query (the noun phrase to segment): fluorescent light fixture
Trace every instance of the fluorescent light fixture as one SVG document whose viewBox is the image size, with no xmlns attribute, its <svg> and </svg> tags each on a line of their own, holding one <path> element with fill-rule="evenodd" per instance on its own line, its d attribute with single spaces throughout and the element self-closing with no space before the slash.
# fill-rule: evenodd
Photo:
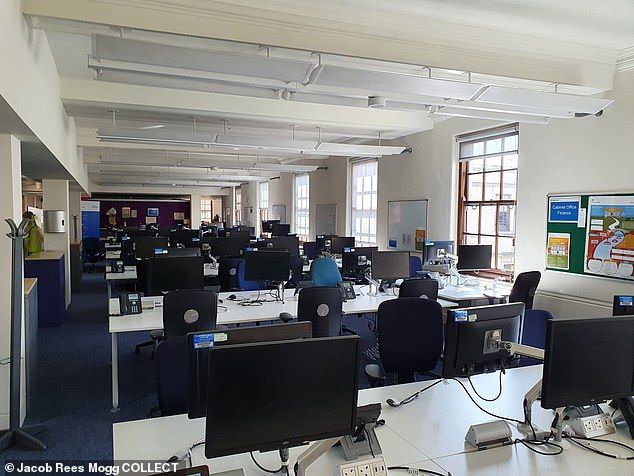
<svg viewBox="0 0 634 476">
<path fill-rule="evenodd" d="M 492 120 L 510 121 L 514 122 L 538 124 L 547 124 L 550 120 L 546 117 L 527 115 L 502 112 L 475 110 L 469 109 L 463 109 L 452 107 L 440 107 L 434 115 L 439 116 L 462 117 L 476 118 Z"/>
<path fill-rule="evenodd" d="M 310 62 L 260 56 L 219 52 L 161 44 L 137 40 L 95 34 L 92 36 L 93 58 L 163 66 L 169 67 L 271 79 L 296 82 L 304 82 L 315 65 Z"/>
<path fill-rule="evenodd" d="M 400 146 L 384 146 L 355 144 L 331 143 L 321 142 L 317 146 L 317 150 L 328 154 L 329 155 L 354 156 L 379 156 L 396 155 L 401 153 L 407 148 Z"/>
<path fill-rule="evenodd" d="M 146 130 L 130 128 L 110 127 L 97 130 L 97 137 L 100 141 L 113 142 L 142 143 L 147 143 L 171 145 L 180 145 L 210 147 L 213 143 L 214 136 L 206 133 L 201 133 L 181 131 L 172 131 L 157 129 L 146 129 Z"/>
<path fill-rule="evenodd" d="M 389 93 L 401 93 L 413 95 L 424 95 L 465 100 L 469 99 L 481 89 L 481 84 L 427 78 L 423 76 L 361 69 L 324 64 L 316 68 L 311 74 L 308 84 L 346 88 L 355 91 L 363 90 L 368 92 L 370 96 L 385 96 L 389 97 Z"/>
<path fill-rule="evenodd" d="M 222 135 L 218 135 L 215 142 L 218 145 L 242 148 L 256 149 L 279 150 L 294 152 L 310 151 L 315 148 L 316 141 L 286 140 L 277 138 L 244 136 Z"/>
<path fill-rule="evenodd" d="M 611 104 L 613 100 L 582 96 L 534 91 L 495 86 L 491 86 L 479 96 L 478 102 L 501 104 L 509 106 L 526 106 L 537 109 L 550 109 L 575 113 L 595 114 Z"/>
</svg>

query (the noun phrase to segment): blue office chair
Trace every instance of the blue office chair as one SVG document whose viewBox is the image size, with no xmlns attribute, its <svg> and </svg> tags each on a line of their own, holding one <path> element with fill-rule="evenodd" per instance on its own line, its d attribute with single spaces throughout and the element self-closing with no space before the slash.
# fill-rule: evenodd
<svg viewBox="0 0 634 476">
<path fill-rule="evenodd" d="M 319 257 L 312 261 L 310 268 L 310 280 L 312 280 L 315 286 L 335 286 L 343 280 L 335 260 L 330 258 Z"/>
<path fill-rule="evenodd" d="M 187 413 L 187 336 L 178 336 L 166 340 L 159 344 L 156 353 L 157 377 L 157 391 L 159 404 L 158 409 L 161 416 L 173 415 Z M 151 409 L 150 414 L 156 413 Z"/>
<path fill-rule="evenodd" d="M 420 257 L 419 256 L 410 254 L 409 260 L 409 264 L 410 278 L 415 278 L 419 276 L 418 272 L 422 271 L 422 262 Z"/>
<path fill-rule="evenodd" d="M 394 374 L 398 383 L 407 383 L 415 381 L 415 373 L 429 373 L 435 368 L 440 358 L 443 347 L 443 335 L 442 308 L 440 304 L 433 300 L 411 297 L 404 297 L 383 302 L 379 305 L 377 321 L 378 341 L 380 358 L 383 369 L 377 364 L 366 365 L 364 371 L 372 387 L 383 384 L 388 380 L 385 372 Z"/>
<path fill-rule="evenodd" d="M 543 310 L 530 309 L 525 311 L 521 343 L 530 346 L 544 349 L 546 337 L 546 328 L 548 320 L 554 318 L 550 312 Z M 536 365 L 542 363 L 538 360 L 526 357 L 521 357 L 519 365 L 521 366 Z"/>
</svg>

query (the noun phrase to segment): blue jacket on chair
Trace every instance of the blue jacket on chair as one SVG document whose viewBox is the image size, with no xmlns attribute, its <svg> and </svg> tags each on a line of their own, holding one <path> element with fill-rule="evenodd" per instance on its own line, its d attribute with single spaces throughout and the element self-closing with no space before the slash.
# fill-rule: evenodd
<svg viewBox="0 0 634 476">
<path fill-rule="evenodd" d="M 330 258 L 319 257 L 312 261 L 310 268 L 310 278 L 313 282 L 313 286 L 336 286 L 342 279 L 340 272 L 335 260 Z"/>
</svg>

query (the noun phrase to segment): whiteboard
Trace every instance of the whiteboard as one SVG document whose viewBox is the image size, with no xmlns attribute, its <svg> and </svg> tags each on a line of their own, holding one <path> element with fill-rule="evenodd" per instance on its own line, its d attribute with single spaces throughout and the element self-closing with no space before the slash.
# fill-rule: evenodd
<svg viewBox="0 0 634 476">
<path fill-rule="evenodd" d="M 406 251 L 424 251 L 424 243 L 427 236 L 427 221 L 428 199 L 415 200 L 388 201 L 388 229 L 387 243 L 388 249 Z"/>
<path fill-rule="evenodd" d="M 336 235 L 337 208 L 337 204 L 316 204 L 316 235 Z"/>
</svg>

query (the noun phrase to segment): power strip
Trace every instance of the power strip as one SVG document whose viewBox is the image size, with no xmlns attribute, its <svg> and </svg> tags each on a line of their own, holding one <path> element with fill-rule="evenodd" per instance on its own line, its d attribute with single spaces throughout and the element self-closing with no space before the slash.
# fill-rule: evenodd
<svg viewBox="0 0 634 476">
<path fill-rule="evenodd" d="M 570 426 L 577 435 L 589 438 L 597 437 L 615 433 L 615 426 L 612 418 L 609 413 L 602 413 L 598 415 L 574 418 L 569 424 Z"/>
<path fill-rule="evenodd" d="M 380 456 L 375 458 L 338 465 L 333 474 L 335 476 L 388 476 L 387 467 L 384 457 Z"/>
</svg>

